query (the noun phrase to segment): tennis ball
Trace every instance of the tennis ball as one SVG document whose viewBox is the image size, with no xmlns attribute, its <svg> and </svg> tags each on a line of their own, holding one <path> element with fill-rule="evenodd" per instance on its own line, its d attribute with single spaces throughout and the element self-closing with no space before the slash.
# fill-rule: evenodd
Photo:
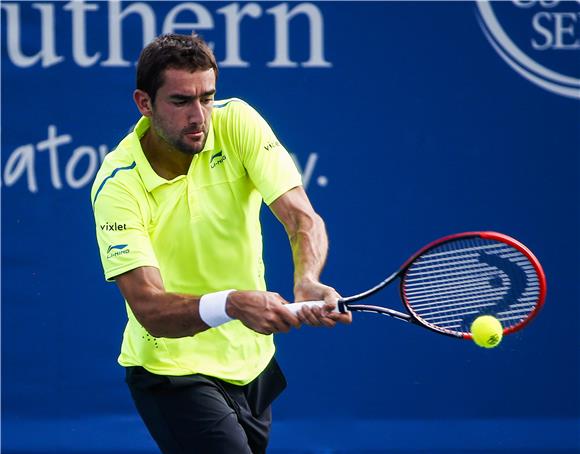
<svg viewBox="0 0 580 454">
<path fill-rule="evenodd" d="M 471 326 L 471 332 L 473 340 L 478 346 L 486 348 L 494 348 L 501 342 L 503 334 L 503 328 L 500 321 L 496 318 L 490 315 L 484 315 L 476 318 Z"/>
</svg>

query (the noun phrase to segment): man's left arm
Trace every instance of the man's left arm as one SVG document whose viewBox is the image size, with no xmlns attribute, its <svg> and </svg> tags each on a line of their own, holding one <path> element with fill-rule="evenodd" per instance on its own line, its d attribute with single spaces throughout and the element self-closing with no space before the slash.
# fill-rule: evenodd
<svg viewBox="0 0 580 454">
<path fill-rule="evenodd" d="M 349 323 L 353 320 L 350 313 L 340 314 L 333 311 L 340 296 L 335 289 L 321 283 L 319 277 L 326 259 L 328 247 L 328 241 L 325 226 L 323 220 L 314 210 L 302 186 L 298 186 L 288 191 L 271 203 L 269 207 L 284 226 L 289 237 L 292 250 L 294 265 L 294 291 L 295 301 L 323 300 L 327 303 L 323 307 L 303 308 L 297 315 L 301 322 L 314 326 L 334 327 L 337 322 Z"/>
</svg>

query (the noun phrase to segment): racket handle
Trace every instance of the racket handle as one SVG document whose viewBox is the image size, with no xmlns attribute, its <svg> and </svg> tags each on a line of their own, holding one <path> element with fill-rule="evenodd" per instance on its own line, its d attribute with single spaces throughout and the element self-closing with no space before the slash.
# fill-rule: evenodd
<svg viewBox="0 0 580 454">
<path fill-rule="evenodd" d="M 321 300 L 317 301 L 307 301 L 288 304 L 284 306 L 289 310 L 295 315 L 305 306 L 312 307 L 323 307 L 325 304 L 325 302 Z M 342 304 L 338 303 L 333 312 L 340 312 L 339 307 Z"/>
</svg>

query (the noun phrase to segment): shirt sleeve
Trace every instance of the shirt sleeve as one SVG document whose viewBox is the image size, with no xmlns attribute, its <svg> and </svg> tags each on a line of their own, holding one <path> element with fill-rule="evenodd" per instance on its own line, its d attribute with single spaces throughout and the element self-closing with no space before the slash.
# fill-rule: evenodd
<svg viewBox="0 0 580 454">
<path fill-rule="evenodd" d="M 236 132 L 239 152 L 243 163 L 252 181 L 262 196 L 266 204 L 270 204 L 287 191 L 302 184 L 302 179 L 291 156 L 279 141 L 266 121 L 250 106 L 243 102 L 232 103 L 238 110 Z"/>
<path fill-rule="evenodd" d="M 115 277 L 123 273 L 142 266 L 151 266 L 159 268 L 159 264 L 155 255 L 142 213 L 136 198 L 122 186 L 109 182 L 105 188 L 99 194 L 93 205 L 96 228 L 96 233 L 100 256 L 106 280 L 113 281 Z"/>
</svg>

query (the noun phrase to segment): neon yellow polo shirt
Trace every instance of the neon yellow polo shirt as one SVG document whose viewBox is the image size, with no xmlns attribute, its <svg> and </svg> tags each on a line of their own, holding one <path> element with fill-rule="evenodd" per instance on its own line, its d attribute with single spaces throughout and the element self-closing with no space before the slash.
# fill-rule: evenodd
<svg viewBox="0 0 580 454">
<path fill-rule="evenodd" d="M 266 290 L 262 258 L 262 241 L 259 213 L 262 200 L 268 205 L 289 190 L 301 184 L 301 178 L 291 158 L 262 117 L 249 105 L 238 99 L 215 101 L 212 116 L 212 123 L 204 149 L 194 157 L 187 174 L 168 181 L 155 173 L 142 151 L 140 141 L 150 125 L 148 118 L 141 118 L 134 130 L 122 140 L 116 149 L 107 155 L 96 177 L 91 193 L 98 245 L 106 279 L 111 281 L 120 274 L 141 266 L 153 266 L 160 270 L 166 291 L 196 295 L 232 288 L 240 290 Z M 124 332 L 119 363 L 124 366 L 142 366 L 153 373 L 167 375 L 207 374 L 237 384 L 246 384 L 255 378 L 267 365 L 274 353 L 273 338 L 250 330 L 239 321 L 233 321 L 189 337 L 173 339 L 152 337 L 137 321 L 127 303 L 128 322 Z"/>
</svg>

